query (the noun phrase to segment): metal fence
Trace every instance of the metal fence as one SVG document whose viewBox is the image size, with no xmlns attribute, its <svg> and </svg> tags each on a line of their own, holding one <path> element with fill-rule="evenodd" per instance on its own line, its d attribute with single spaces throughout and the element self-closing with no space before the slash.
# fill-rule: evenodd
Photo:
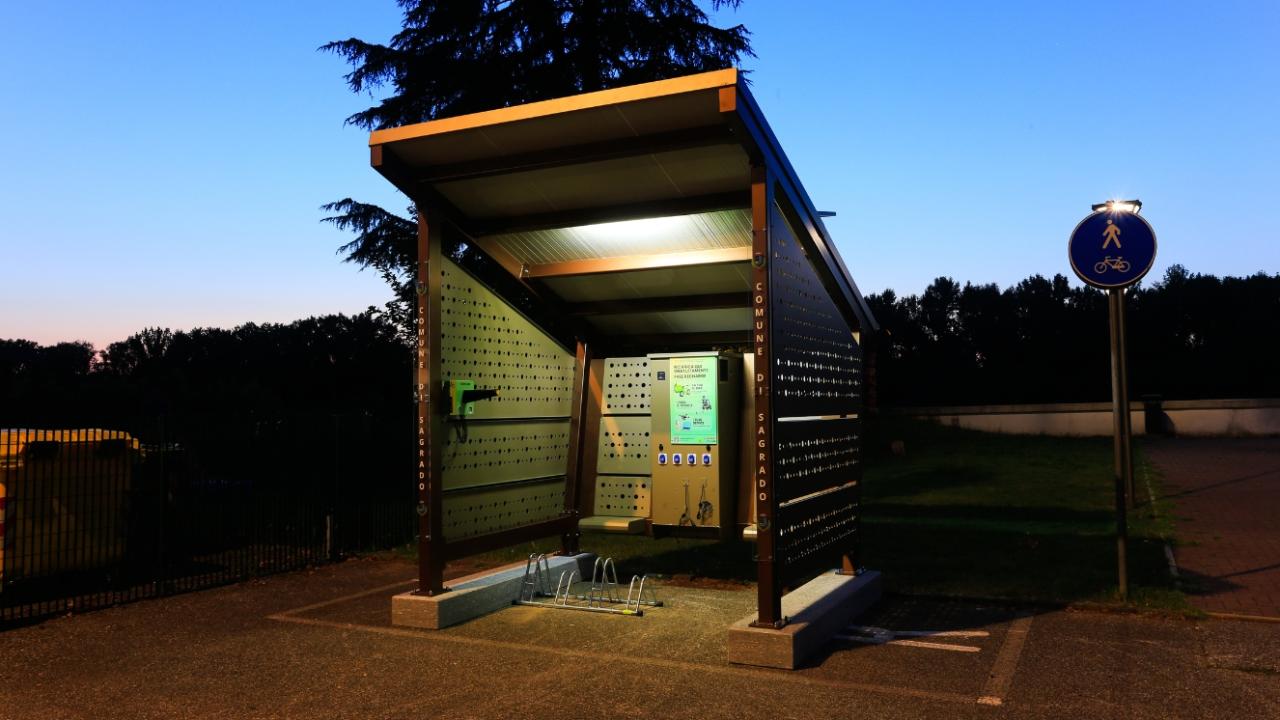
<svg viewBox="0 0 1280 720">
<path fill-rule="evenodd" d="M 0 430 L 0 626 L 223 584 L 334 560 L 348 553 L 389 548 L 413 541 L 416 530 L 413 489 L 406 469 L 412 449 L 411 426 L 404 418 L 324 415 L 207 415 L 74 424 L 42 422 L 40 426 Z"/>
</svg>

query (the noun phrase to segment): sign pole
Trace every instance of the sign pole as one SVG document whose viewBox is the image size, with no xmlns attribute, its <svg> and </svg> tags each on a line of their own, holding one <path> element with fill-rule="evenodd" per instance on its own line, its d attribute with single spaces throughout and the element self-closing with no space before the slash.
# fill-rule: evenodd
<svg viewBox="0 0 1280 720">
<path fill-rule="evenodd" d="M 1113 408 L 1114 450 L 1113 466 L 1117 535 L 1117 553 L 1119 592 L 1122 600 L 1128 600 L 1127 545 L 1127 524 L 1126 489 L 1131 483 L 1130 424 L 1125 367 L 1124 308 L 1124 288 L 1113 288 L 1108 290 L 1110 331 Z"/>
<path fill-rule="evenodd" d="M 1119 593 L 1122 600 L 1128 601 L 1127 542 L 1127 511 L 1136 504 L 1132 457 L 1132 432 L 1127 373 L 1125 313 L 1125 289 L 1135 284 L 1151 269 L 1156 253 L 1156 238 L 1152 226 L 1138 214 L 1143 206 L 1140 200 L 1111 200 L 1092 206 L 1092 213 L 1079 222 L 1068 240 L 1068 256 L 1073 270 L 1082 281 L 1108 293 L 1111 358 L 1114 446 L 1113 477 L 1115 496 L 1117 556 Z"/>
<path fill-rule="evenodd" d="M 1124 474 L 1127 497 L 1127 505 L 1130 510 L 1134 509 L 1138 504 L 1133 468 L 1132 445 L 1132 414 L 1130 410 L 1130 396 L 1128 382 L 1127 357 L 1127 307 L 1126 290 L 1119 290 L 1120 296 L 1118 318 L 1118 333 L 1120 342 L 1119 357 L 1119 387 L 1121 392 L 1123 433 L 1122 440 L 1123 455 L 1121 468 Z"/>
</svg>

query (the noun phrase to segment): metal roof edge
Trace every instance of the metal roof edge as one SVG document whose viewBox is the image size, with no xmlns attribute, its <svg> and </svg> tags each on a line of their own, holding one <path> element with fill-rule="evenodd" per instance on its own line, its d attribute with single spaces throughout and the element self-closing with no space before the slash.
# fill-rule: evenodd
<svg viewBox="0 0 1280 720">
<path fill-rule="evenodd" d="M 570 112 L 738 85 L 739 73 L 735 67 L 714 71 L 534 102 L 374 131 L 370 133 L 369 141 L 370 146 L 470 129 L 535 119 Z"/>
</svg>

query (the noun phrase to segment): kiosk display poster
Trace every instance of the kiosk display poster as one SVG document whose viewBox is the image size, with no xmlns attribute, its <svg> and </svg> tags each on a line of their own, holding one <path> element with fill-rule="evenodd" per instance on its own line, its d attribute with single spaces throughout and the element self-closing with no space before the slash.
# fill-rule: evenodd
<svg viewBox="0 0 1280 720">
<path fill-rule="evenodd" d="M 677 445 L 715 445 L 718 441 L 717 357 L 677 357 L 670 360 L 669 402 L 670 416 L 671 442 Z"/>
</svg>

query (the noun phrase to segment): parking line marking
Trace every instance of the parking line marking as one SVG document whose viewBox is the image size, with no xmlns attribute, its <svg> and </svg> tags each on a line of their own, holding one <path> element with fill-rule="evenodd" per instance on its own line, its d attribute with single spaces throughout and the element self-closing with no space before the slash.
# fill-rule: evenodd
<svg viewBox="0 0 1280 720">
<path fill-rule="evenodd" d="M 976 646 L 926 642 L 917 640 L 899 639 L 885 640 L 877 637 L 853 635 L 834 635 L 833 639 L 878 645 L 895 645 L 971 653 L 980 652 L 981 648 Z"/>
<path fill-rule="evenodd" d="M 978 638 L 989 637 L 990 633 L 987 631 L 916 631 L 906 630 L 904 631 L 894 631 L 895 636 L 908 637 L 946 637 L 969 638 Z"/>
<path fill-rule="evenodd" d="M 292 615 L 301 609 L 270 615 L 268 619 L 286 623 L 343 630 L 354 630 L 389 636 L 536 653 L 599 661 L 602 666 L 624 663 L 689 671 L 701 671 L 719 675 L 786 683 L 802 686 L 857 690 L 896 696 L 970 704 L 975 701 L 972 695 L 837 680 L 771 670 L 732 666 L 720 666 L 683 661 L 533 645 L 450 634 L 440 631 L 424 631 L 395 627 L 375 626 L 298 617 Z M 352 597 L 359 597 L 400 586 L 406 583 L 399 583 L 376 590 L 357 594 Z M 324 606 L 340 601 L 332 600 L 317 605 Z"/>
<path fill-rule="evenodd" d="M 267 616 L 268 619 L 277 620 L 283 620 L 288 619 L 292 616 L 332 605 L 364 597 L 418 582 L 417 577 L 381 586 L 371 589 L 287 610 Z"/>
<path fill-rule="evenodd" d="M 945 631 L 923 630 L 891 630 L 871 626 L 851 625 L 846 628 L 847 630 L 864 634 L 878 635 L 887 633 L 897 637 L 943 637 L 976 638 L 989 637 L 990 632 L 981 630 L 957 630 Z"/>
<path fill-rule="evenodd" d="M 1013 620 L 1008 630 L 982 694 L 977 700 L 978 704 L 997 706 L 1001 705 L 1009 690 L 1032 623 L 1032 617 L 1028 615 Z"/>
</svg>

